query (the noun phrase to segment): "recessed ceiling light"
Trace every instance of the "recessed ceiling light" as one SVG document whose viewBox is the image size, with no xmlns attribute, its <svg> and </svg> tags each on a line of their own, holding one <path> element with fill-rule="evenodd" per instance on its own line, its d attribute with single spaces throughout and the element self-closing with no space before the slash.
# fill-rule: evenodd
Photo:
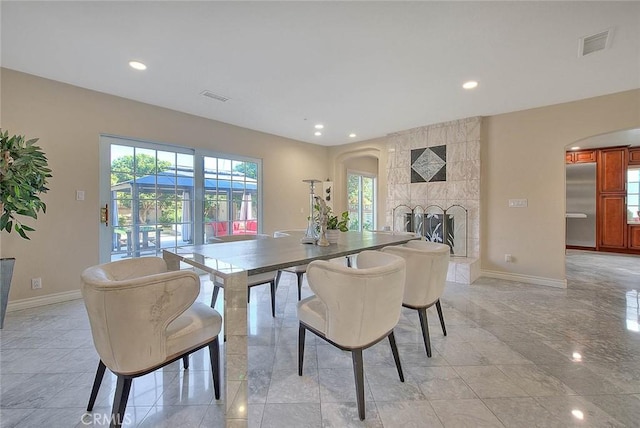
<svg viewBox="0 0 640 428">
<path fill-rule="evenodd" d="M 320 136 L 323 134 L 319 131 L 317 131 L 313 134 L 316 136 Z"/>
<path fill-rule="evenodd" d="M 131 67 L 137 70 L 146 70 L 147 66 L 144 64 L 138 61 L 130 61 L 129 64 Z"/>
<path fill-rule="evenodd" d="M 582 420 L 584 419 L 584 414 L 581 410 L 575 409 L 574 408 L 571 412 L 573 416 L 577 419 Z"/>
<path fill-rule="evenodd" d="M 316 124 L 315 127 L 317 129 L 323 129 L 324 127 L 324 125 L 322 124 Z"/>
<path fill-rule="evenodd" d="M 349 136 L 351 138 L 355 138 L 357 135 L 354 133 L 350 133 Z"/>
<path fill-rule="evenodd" d="M 578 146 L 574 146 L 573 148 L 572 146 L 570 150 L 578 150 L 581 148 Z"/>
<path fill-rule="evenodd" d="M 476 81 L 467 81 L 462 85 L 464 89 L 473 89 L 477 87 L 478 86 L 478 82 Z"/>
</svg>

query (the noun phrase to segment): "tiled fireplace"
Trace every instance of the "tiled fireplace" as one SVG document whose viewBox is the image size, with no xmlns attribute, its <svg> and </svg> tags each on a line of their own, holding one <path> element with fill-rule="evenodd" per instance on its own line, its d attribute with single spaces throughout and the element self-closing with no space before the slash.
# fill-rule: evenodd
<svg viewBox="0 0 640 428">
<path fill-rule="evenodd" d="M 398 207 L 404 205 L 415 211 L 423 210 L 424 214 L 421 218 L 425 221 L 439 209 L 448 213 L 459 211 L 458 206 L 466 210 L 466 230 L 458 232 L 456 247 L 465 249 L 464 254 L 458 250 L 452 255 L 447 281 L 470 284 L 478 278 L 480 273 L 479 259 L 480 189 L 480 129 L 482 120 L 480 116 L 464 119 L 417 128 L 388 135 L 387 143 L 388 153 L 387 175 L 388 187 L 386 224 L 398 230 L 405 230 L 405 224 L 398 220 Z M 448 238 L 439 234 L 427 233 L 435 240 Z M 451 221 L 450 228 L 454 229 L 455 222 Z M 459 239 L 465 239 L 465 243 L 460 243 Z M 446 215 L 442 223 L 447 222 Z"/>
</svg>

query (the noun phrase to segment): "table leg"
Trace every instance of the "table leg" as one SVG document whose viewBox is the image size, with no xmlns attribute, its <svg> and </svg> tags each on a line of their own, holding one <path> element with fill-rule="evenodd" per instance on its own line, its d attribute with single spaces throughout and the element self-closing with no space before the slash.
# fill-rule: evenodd
<svg viewBox="0 0 640 428">
<path fill-rule="evenodd" d="M 248 424 L 248 317 L 247 309 L 248 278 L 246 270 L 231 274 L 210 272 L 211 277 L 217 276 L 224 278 L 224 313 L 223 317 L 224 329 L 223 352 L 225 388 L 224 390 L 226 427 L 231 428 L 246 428 Z M 180 270 L 180 257 L 164 250 L 163 257 L 169 270 Z"/>
<path fill-rule="evenodd" d="M 225 397 L 226 403 L 226 427 L 248 427 L 248 344 L 247 299 L 248 291 L 246 270 L 227 276 L 224 280 L 224 334 L 226 339 L 225 346 L 225 367 L 226 393 Z"/>
</svg>

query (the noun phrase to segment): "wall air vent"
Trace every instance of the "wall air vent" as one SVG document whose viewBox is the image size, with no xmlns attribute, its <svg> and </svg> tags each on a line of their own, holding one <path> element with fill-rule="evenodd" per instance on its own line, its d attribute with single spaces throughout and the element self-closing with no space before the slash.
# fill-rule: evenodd
<svg viewBox="0 0 640 428">
<path fill-rule="evenodd" d="M 230 98 L 219 95 L 212 92 L 208 90 L 205 90 L 200 93 L 203 96 L 213 99 L 223 102 L 227 102 Z"/>
<path fill-rule="evenodd" d="M 580 57 L 584 56 L 600 51 L 607 49 L 610 45 L 612 36 L 613 29 L 610 28 L 592 35 L 581 37 L 579 40 L 579 55 Z"/>
</svg>

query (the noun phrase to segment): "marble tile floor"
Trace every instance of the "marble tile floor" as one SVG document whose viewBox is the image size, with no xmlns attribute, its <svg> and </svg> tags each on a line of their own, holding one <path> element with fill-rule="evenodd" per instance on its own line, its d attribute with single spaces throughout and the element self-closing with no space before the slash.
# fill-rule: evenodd
<svg viewBox="0 0 640 428">
<path fill-rule="evenodd" d="M 567 255 L 567 290 L 482 278 L 471 286 L 449 283 L 442 300 L 448 335 L 443 337 L 434 308 L 428 311 L 434 357 L 426 358 L 416 313 L 405 309 L 395 331 L 406 380 L 400 384 L 386 340 L 364 352 L 367 418 L 362 423 L 357 417 L 351 356 L 307 334 L 304 376 L 297 376 L 297 332 L 295 275 L 284 274 L 277 295 L 277 318 L 271 318 L 268 286 L 253 288 L 249 315 L 250 343 L 249 422 L 250 427 L 501 427 L 638 426 L 640 419 L 640 329 L 639 322 L 640 258 L 570 251 Z M 104 426 L 115 387 L 115 376 L 106 376 L 93 413 L 84 414 L 98 359 L 94 349 L 82 300 L 9 313 L 0 336 L 0 427 L 71 427 Z M 200 351 L 191 357 L 191 368 L 185 372 L 178 363 L 133 381 L 124 427 L 224 427 L 222 402 L 214 401 L 207 353 Z M 204 280 L 201 298 L 206 302 L 210 298 L 211 283 Z M 311 294 L 306 284 L 302 293 Z"/>
</svg>

